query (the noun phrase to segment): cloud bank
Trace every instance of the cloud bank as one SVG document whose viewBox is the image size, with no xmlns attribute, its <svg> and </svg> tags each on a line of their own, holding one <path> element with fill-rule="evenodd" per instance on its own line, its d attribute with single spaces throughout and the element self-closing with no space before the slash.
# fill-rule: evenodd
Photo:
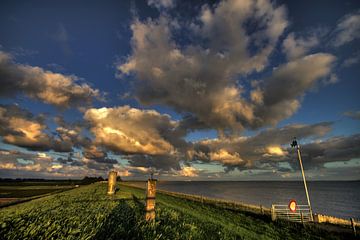
<svg viewBox="0 0 360 240">
<path fill-rule="evenodd" d="M 45 103 L 54 105 L 61 108 L 77 107 L 90 105 L 94 99 L 102 99 L 99 90 L 91 88 L 87 83 L 78 84 L 79 78 L 73 75 L 65 75 L 45 70 L 39 67 L 35 67 L 28 65 L 16 63 L 10 54 L 0 51 L 0 85 L 2 86 L 0 90 L 0 97 L 12 97 L 17 95 L 15 94 L 24 94 L 30 98 L 41 101 Z"/>
</svg>

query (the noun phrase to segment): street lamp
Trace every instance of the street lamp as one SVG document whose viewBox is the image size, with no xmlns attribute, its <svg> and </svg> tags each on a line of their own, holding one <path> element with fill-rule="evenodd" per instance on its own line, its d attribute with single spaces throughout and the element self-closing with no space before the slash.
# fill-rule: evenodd
<svg viewBox="0 0 360 240">
<path fill-rule="evenodd" d="M 296 140 L 296 137 L 294 137 L 292 144 L 291 142 L 291 147 L 296 148 L 297 150 L 298 157 L 300 164 L 303 180 L 306 194 L 307 200 L 310 210 L 310 216 L 312 222 L 313 220 L 313 216 L 312 209 L 311 205 L 308 191 L 307 186 L 306 180 L 302 163 L 302 160 L 300 150 L 300 144 L 299 146 Z"/>
</svg>

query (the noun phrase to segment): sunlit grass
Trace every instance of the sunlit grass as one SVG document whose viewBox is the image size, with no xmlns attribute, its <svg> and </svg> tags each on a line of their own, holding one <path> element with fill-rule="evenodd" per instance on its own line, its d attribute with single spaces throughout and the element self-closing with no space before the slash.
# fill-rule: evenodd
<svg viewBox="0 0 360 240">
<path fill-rule="evenodd" d="M 334 234 L 309 226 L 305 228 L 299 224 L 283 222 L 272 222 L 269 217 L 256 214 L 230 210 L 215 206 L 157 193 L 156 220 L 149 223 L 145 221 L 144 213 L 144 190 L 127 186 L 120 185 L 120 190 L 113 196 L 106 196 L 107 187 L 105 183 L 96 183 L 50 196 L 6 208 L 0 209 L 0 239 L 150 239 L 261 239 L 349 239 L 349 236 L 343 236 L 339 234 Z"/>
</svg>

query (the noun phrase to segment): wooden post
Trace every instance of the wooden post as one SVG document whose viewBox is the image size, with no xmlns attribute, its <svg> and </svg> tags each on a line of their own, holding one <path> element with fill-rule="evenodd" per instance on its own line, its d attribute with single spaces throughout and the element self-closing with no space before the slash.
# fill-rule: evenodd
<svg viewBox="0 0 360 240">
<path fill-rule="evenodd" d="M 276 219 L 276 214 L 274 205 L 272 205 L 271 208 L 271 217 L 272 221 L 275 221 Z"/>
<path fill-rule="evenodd" d="M 304 219 L 303 214 L 304 213 L 300 212 L 301 218 L 301 222 L 304 226 Z"/>
<path fill-rule="evenodd" d="M 353 230 L 354 236 L 358 235 L 356 233 L 356 224 L 354 220 L 354 218 L 350 218 L 351 224 Z"/>
<path fill-rule="evenodd" d="M 264 210 L 262 205 L 260 205 L 260 211 L 263 216 L 264 214 Z"/>
<path fill-rule="evenodd" d="M 146 189 L 146 212 L 145 219 L 148 221 L 154 220 L 155 218 L 155 207 L 156 189 L 156 179 L 148 179 Z"/>
<path fill-rule="evenodd" d="M 108 177 L 108 190 L 107 194 L 112 195 L 115 193 L 116 187 L 117 172 L 115 171 L 110 171 Z"/>
</svg>

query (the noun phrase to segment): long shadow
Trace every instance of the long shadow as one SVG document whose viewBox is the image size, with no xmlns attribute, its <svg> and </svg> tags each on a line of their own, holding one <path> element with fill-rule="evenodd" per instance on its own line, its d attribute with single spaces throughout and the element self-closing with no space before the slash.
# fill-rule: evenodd
<svg viewBox="0 0 360 240">
<path fill-rule="evenodd" d="M 102 226 L 93 238 L 93 239 L 100 240 L 104 239 L 109 240 L 135 239 L 143 239 L 142 235 L 142 231 L 139 231 L 139 223 L 142 219 L 144 215 L 144 207 L 143 203 L 134 196 L 131 200 L 132 204 L 128 203 L 130 199 L 120 199 L 118 205 L 115 207 Z"/>
</svg>

